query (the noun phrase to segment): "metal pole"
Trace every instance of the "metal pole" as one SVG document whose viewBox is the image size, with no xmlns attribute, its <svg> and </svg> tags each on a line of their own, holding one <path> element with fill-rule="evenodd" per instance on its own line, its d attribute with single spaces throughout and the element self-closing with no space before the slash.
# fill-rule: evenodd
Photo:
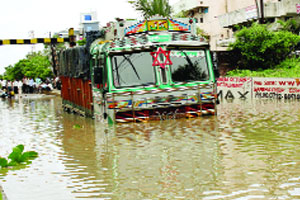
<svg viewBox="0 0 300 200">
<path fill-rule="evenodd" d="M 255 0 L 255 2 L 257 13 L 257 19 L 261 18 L 260 17 L 259 18 L 260 14 L 258 2 L 258 0 Z"/>
<path fill-rule="evenodd" d="M 261 10 L 260 23 L 263 24 L 264 24 L 264 20 L 265 22 L 264 17 L 264 1 L 262 0 L 260 0 L 260 12 Z"/>
</svg>

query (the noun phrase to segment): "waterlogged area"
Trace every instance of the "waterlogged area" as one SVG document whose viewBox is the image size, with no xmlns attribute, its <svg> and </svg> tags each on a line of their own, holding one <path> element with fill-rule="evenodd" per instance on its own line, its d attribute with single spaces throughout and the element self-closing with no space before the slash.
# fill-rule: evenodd
<svg viewBox="0 0 300 200">
<path fill-rule="evenodd" d="M 13 147 L 19 144 L 25 144 L 25 150 L 32 150 L 39 153 L 39 157 L 32 161 L 30 165 L 17 169 L 0 171 L 0 182 L 9 200 L 45 200 L 100 199 L 200 199 L 206 200 L 225 199 L 300 199 L 300 122 L 300 101 L 269 101 L 253 100 L 228 102 L 224 101 L 218 106 L 218 115 L 194 119 L 169 120 L 158 122 L 131 124 L 119 124 L 112 126 L 97 124 L 91 119 L 65 113 L 61 110 L 61 100 L 58 96 L 41 99 L 21 99 L 0 101 L 0 156 L 7 157 Z"/>
</svg>

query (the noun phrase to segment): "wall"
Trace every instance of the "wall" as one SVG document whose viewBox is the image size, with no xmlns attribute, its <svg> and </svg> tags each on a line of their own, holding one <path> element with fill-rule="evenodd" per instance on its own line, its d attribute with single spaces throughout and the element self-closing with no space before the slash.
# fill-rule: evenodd
<svg viewBox="0 0 300 200">
<path fill-rule="evenodd" d="M 228 3 L 228 8 L 227 13 L 220 13 L 219 19 L 221 27 L 228 27 L 233 25 L 242 23 L 246 22 L 251 19 L 260 17 L 260 0 L 257 0 L 257 6 L 255 0 L 243 0 L 245 1 L 229 0 Z M 299 3 L 299 0 L 264 0 L 264 18 L 279 18 L 285 16 L 295 16 L 297 11 L 296 4 Z"/>
<path fill-rule="evenodd" d="M 253 98 L 254 99 L 300 99 L 300 78 L 271 78 L 249 77 L 242 78 L 240 77 L 222 77 L 217 79 L 217 83 L 218 97 L 221 101 L 221 99 L 249 99 Z"/>
<path fill-rule="evenodd" d="M 222 13 L 226 13 L 227 8 L 226 7 L 226 1 L 228 0 L 221 0 L 217 1 L 209 1 L 208 16 L 204 21 L 204 23 L 200 24 L 198 26 L 210 35 L 210 47 L 212 51 L 224 51 L 228 48 L 226 47 L 221 47 L 217 45 L 217 43 L 220 38 L 224 39 L 225 38 L 229 38 L 231 35 L 230 30 L 226 28 L 221 27 L 220 25 L 218 16 Z"/>
<path fill-rule="evenodd" d="M 175 13 L 185 10 L 194 11 L 193 17 L 197 18 L 199 22 L 199 18 L 203 18 L 203 23 L 198 23 L 197 26 L 203 30 L 206 34 L 210 35 L 210 47 L 212 51 L 227 51 L 227 45 L 232 42 L 233 34 L 232 30 L 227 27 L 232 27 L 233 25 L 245 23 L 252 19 L 257 19 L 260 5 L 260 0 L 220 0 L 216 1 L 206 0 L 179 0 L 173 7 Z M 296 16 L 297 11 L 296 4 L 299 3 L 299 0 L 264 0 L 264 14 L 266 18 L 280 18 L 286 16 Z M 208 8 L 208 13 L 199 13 L 199 8 Z"/>
<path fill-rule="evenodd" d="M 216 51 L 218 50 L 225 51 L 227 47 L 218 47 L 217 44 L 218 39 L 222 37 L 221 36 L 225 38 L 228 37 L 227 29 L 221 27 L 218 19 L 218 15 L 220 15 L 220 13 L 226 13 L 226 8 L 224 5 L 227 0 L 212 1 L 210 0 L 182 0 L 173 5 L 174 13 L 178 13 L 182 10 L 191 10 L 195 11 L 193 17 L 198 19 L 203 18 L 203 23 L 197 23 L 197 26 L 210 36 L 210 47 L 212 51 Z M 208 12 L 206 13 L 199 13 L 199 8 L 208 8 Z"/>
</svg>

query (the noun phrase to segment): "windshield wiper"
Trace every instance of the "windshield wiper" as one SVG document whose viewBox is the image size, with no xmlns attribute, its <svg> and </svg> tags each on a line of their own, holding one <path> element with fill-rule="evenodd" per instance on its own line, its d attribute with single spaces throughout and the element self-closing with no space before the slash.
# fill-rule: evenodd
<svg viewBox="0 0 300 200">
<path fill-rule="evenodd" d="M 186 52 L 183 52 L 182 50 L 183 55 L 184 54 L 187 61 L 190 66 L 192 66 L 193 69 L 194 67 L 194 66 L 192 62 L 188 56 L 187 56 Z"/>
<path fill-rule="evenodd" d="M 141 79 L 138 74 L 135 67 L 134 66 L 130 59 L 124 55 L 122 56 L 128 61 L 135 73 L 139 80 L 141 80 Z"/>
<path fill-rule="evenodd" d="M 117 59 L 118 58 L 114 57 L 114 63 L 116 67 L 116 70 L 118 82 L 119 84 L 120 82 L 119 69 L 117 68 L 119 68 L 117 64 Z M 122 62 L 121 61 L 121 63 L 122 63 Z"/>
</svg>

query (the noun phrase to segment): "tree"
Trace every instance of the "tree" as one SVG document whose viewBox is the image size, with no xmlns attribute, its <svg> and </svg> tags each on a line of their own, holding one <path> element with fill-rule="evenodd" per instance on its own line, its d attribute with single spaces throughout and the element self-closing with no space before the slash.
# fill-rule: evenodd
<svg viewBox="0 0 300 200">
<path fill-rule="evenodd" d="M 14 80 L 21 80 L 24 76 L 23 72 L 22 71 L 22 65 L 26 65 L 24 64 L 28 62 L 28 61 L 24 59 L 20 60 L 17 64 L 16 62 L 15 66 L 10 65 L 4 69 L 6 70 L 4 76 L 5 74 L 5 79 L 13 81 Z"/>
<path fill-rule="evenodd" d="M 180 12 L 175 14 L 174 17 L 177 18 L 185 18 L 189 17 L 189 11 L 181 10 Z"/>
<path fill-rule="evenodd" d="M 35 78 L 39 77 L 43 79 L 44 80 L 49 77 L 53 77 L 52 69 L 51 68 L 51 64 L 47 55 L 43 55 L 43 53 L 39 51 L 40 52 L 33 52 L 32 54 L 28 54 L 27 57 L 27 58 L 29 61 L 29 65 L 26 65 L 24 68 L 25 71 L 23 71 L 25 76 L 28 77 Z"/>
<path fill-rule="evenodd" d="M 284 30 L 274 31 L 268 30 L 267 25 L 263 25 L 255 23 L 254 22 L 250 28 L 245 27 L 238 31 L 236 35 L 236 40 L 234 43 L 230 44 L 229 49 L 236 53 L 239 56 L 238 67 L 242 69 L 250 69 L 254 70 L 259 69 L 265 69 L 273 67 L 277 65 L 283 61 L 294 49 L 296 45 L 300 42 L 300 36 Z"/>
<path fill-rule="evenodd" d="M 196 29 L 196 35 L 200 36 L 206 39 L 207 40 L 211 39 L 210 38 L 210 35 L 207 33 L 202 29 L 198 27 Z"/>
<path fill-rule="evenodd" d="M 148 18 L 155 15 L 159 15 L 165 17 L 170 17 L 171 13 L 171 7 L 168 0 L 130 0 L 129 3 L 133 5 L 133 6 L 137 11 L 141 11 L 143 16 L 146 18 Z"/>
<path fill-rule="evenodd" d="M 43 53 L 39 51 L 40 52 L 35 52 L 27 54 L 26 58 L 19 61 L 13 66 L 9 66 L 5 68 L 4 78 L 8 80 L 20 80 L 25 76 L 29 78 L 36 78 L 38 77 L 44 80 L 49 77 L 53 77 L 53 73 L 51 69 L 51 65 L 48 56 L 44 55 Z"/>
</svg>

